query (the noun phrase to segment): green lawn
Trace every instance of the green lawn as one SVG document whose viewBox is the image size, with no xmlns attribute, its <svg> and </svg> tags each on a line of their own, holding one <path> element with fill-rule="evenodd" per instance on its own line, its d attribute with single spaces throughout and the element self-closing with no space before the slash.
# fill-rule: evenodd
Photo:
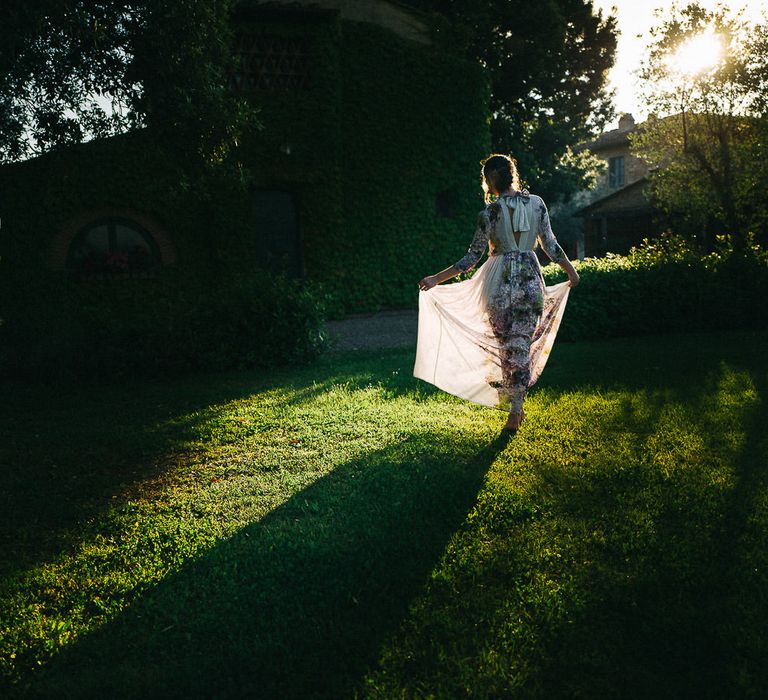
<svg viewBox="0 0 768 700">
<path fill-rule="evenodd" d="M 267 373 L 235 372 L 107 387 L 56 389 L 10 387 L 0 409 L 2 484 L 0 491 L 0 695 L 35 697 L 152 698 L 156 697 L 257 698 L 768 698 L 768 333 L 640 338 L 558 345 L 527 403 L 528 419 L 516 438 L 499 439 L 504 414 L 451 397 L 412 377 L 413 350 L 325 357 L 313 367 Z"/>
</svg>

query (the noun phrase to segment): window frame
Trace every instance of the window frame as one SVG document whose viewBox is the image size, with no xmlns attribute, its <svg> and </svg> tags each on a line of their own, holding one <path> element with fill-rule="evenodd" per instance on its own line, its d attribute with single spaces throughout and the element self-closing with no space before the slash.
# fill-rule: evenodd
<svg viewBox="0 0 768 700">
<path fill-rule="evenodd" d="M 73 258 L 78 245 L 82 245 L 85 235 L 92 229 L 106 224 L 108 240 L 107 253 L 114 253 L 116 246 L 116 225 L 122 225 L 131 229 L 140 235 L 147 244 L 150 250 L 151 265 L 147 269 L 139 271 L 129 269 L 124 272 L 102 270 L 89 276 L 99 275 L 112 278 L 121 276 L 142 277 L 151 276 L 163 265 L 163 258 L 160 247 L 151 232 L 136 221 L 126 216 L 116 215 L 103 215 L 90 220 L 79 228 L 69 242 L 65 260 L 65 268 L 69 273 L 82 275 L 86 274 L 75 266 Z"/>
<path fill-rule="evenodd" d="M 610 188 L 619 188 L 625 185 L 625 155 L 617 155 L 609 158 L 608 165 L 608 184 Z"/>
</svg>

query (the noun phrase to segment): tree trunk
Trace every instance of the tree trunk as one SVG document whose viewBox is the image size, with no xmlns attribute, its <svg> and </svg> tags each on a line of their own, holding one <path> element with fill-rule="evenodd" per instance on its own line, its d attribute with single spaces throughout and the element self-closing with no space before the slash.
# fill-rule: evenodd
<svg viewBox="0 0 768 700">
<path fill-rule="evenodd" d="M 722 206 L 727 218 L 730 231 L 731 241 L 735 250 L 743 250 L 745 246 L 745 234 L 742 223 L 735 206 L 732 187 L 733 175 L 731 152 L 729 134 L 729 126 L 721 124 L 718 134 L 721 160 L 723 168 L 722 186 L 720 196 Z"/>
</svg>

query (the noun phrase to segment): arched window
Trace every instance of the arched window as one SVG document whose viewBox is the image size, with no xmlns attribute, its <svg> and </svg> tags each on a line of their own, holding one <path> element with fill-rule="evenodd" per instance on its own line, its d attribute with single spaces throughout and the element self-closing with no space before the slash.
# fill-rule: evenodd
<svg viewBox="0 0 768 700">
<path fill-rule="evenodd" d="M 66 266 L 71 271 L 87 275 L 132 275 L 143 276 L 152 272 L 160 265 L 161 257 L 157 243 L 147 230 L 129 218 L 113 216 L 93 220 L 81 228 L 72 239 L 67 255 Z"/>
</svg>

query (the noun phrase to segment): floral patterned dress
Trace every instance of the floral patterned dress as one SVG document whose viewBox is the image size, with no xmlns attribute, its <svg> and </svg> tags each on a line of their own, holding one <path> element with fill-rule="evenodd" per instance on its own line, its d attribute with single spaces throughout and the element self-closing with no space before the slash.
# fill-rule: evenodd
<svg viewBox="0 0 768 700">
<path fill-rule="evenodd" d="M 468 251 L 454 266 L 463 271 L 473 270 L 488 247 L 490 256 L 469 280 L 441 285 L 419 294 L 419 328 L 414 376 L 425 380 L 450 393 L 481 404 L 516 413 L 520 411 L 527 391 L 538 379 L 552 348 L 568 297 L 568 282 L 546 287 L 535 251 L 537 242 L 554 262 L 563 262 L 566 258 L 552 231 L 546 206 L 540 197 L 524 191 L 503 196 L 480 212 L 475 232 Z"/>
</svg>

